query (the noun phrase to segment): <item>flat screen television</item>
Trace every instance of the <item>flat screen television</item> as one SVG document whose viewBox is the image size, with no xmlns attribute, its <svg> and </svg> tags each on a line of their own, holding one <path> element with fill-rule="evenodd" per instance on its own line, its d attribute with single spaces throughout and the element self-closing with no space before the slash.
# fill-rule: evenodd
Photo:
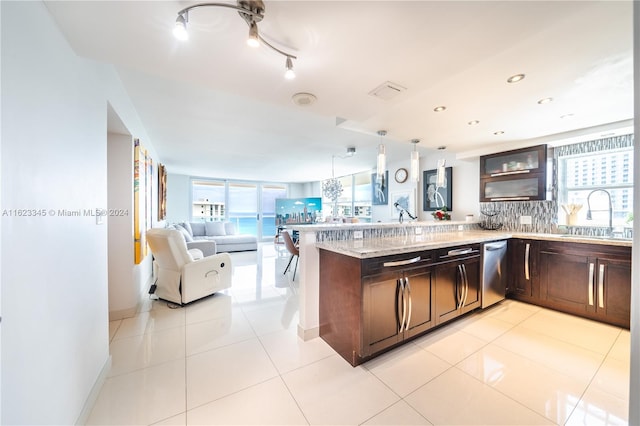
<svg viewBox="0 0 640 426">
<path fill-rule="evenodd" d="M 307 197 L 305 198 L 280 198 L 276 199 L 276 226 L 285 226 L 288 224 L 295 224 L 314 223 L 322 218 L 322 199 L 319 197 Z"/>
</svg>

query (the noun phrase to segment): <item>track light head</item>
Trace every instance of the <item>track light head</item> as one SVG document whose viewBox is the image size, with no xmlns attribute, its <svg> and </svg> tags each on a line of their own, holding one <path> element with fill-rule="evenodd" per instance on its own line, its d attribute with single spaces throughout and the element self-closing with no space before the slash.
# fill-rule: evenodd
<svg viewBox="0 0 640 426">
<path fill-rule="evenodd" d="M 288 79 L 294 79 L 295 77 L 295 73 L 293 70 L 293 66 L 291 57 L 287 56 L 286 61 L 286 67 L 285 78 Z"/>
<path fill-rule="evenodd" d="M 176 22 L 173 30 L 173 34 L 175 38 L 181 41 L 185 41 L 188 39 L 187 24 L 187 17 L 186 12 L 185 14 L 181 14 L 176 18 Z"/>
<path fill-rule="evenodd" d="M 260 46 L 260 42 L 259 37 L 258 30 L 256 22 L 252 20 L 249 27 L 249 35 L 247 40 L 247 44 L 251 47 L 256 48 Z"/>
</svg>

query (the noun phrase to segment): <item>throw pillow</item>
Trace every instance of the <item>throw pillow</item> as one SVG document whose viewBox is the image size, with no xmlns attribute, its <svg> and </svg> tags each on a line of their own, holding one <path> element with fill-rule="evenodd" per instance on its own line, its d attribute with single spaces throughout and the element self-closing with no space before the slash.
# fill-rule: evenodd
<svg viewBox="0 0 640 426">
<path fill-rule="evenodd" d="M 190 225 L 192 232 L 192 236 L 205 236 L 206 232 L 205 223 L 190 223 Z"/>
<path fill-rule="evenodd" d="M 193 232 L 193 231 L 189 222 L 185 222 L 183 223 L 178 224 L 182 226 L 188 231 L 188 233 L 192 236 L 194 235 Z"/>
<path fill-rule="evenodd" d="M 222 236 L 226 235 L 225 230 L 224 223 L 222 222 L 206 222 L 206 236 Z"/>
<path fill-rule="evenodd" d="M 226 235 L 236 235 L 236 228 L 234 223 L 232 222 L 225 222 L 224 225 Z"/>
<path fill-rule="evenodd" d="M 190 233 L 181 225 L 177 224 L 176 226 L 175 224 L 175 229 L 179 230 L 182 234 L 183 235 L 186 242 L 193 242 L 193 239 Z"/>
</svg>

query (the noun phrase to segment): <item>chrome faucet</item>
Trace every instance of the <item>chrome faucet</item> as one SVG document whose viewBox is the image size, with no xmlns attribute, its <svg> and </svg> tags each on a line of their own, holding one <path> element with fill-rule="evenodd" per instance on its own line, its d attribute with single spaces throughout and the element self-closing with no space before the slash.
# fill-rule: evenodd
<svg viewBox="0 0 640 426">
<path fill-rule="evenodd" d="M 595 189 L 588 194 L 587 199 L 587 205 L 588 207 L 586 219 L 588 220 L 592 220 L 592 211 L 590 205 L 590 198 L 593 193 L 600 191 L 604 192 L 607 196 L 609 205 L 608 209 L 609 219 L 608 236 L 612 235 L 613 231 L 612 220 L 612 202 L 610 193 L 606 190 L 602 189 Z M 601 210 L 604 211 L 606 210 Z"/>
</svg>

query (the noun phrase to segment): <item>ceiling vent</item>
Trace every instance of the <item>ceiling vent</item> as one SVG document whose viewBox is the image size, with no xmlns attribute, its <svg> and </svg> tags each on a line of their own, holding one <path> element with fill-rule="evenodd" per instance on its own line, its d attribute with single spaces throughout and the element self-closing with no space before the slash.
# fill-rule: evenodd
<svg viewBox="0 0 640 426">
<path fill-rule="evenodd" d="M 369 92 L 369 95 L 379 98 L 383 100 L 390 100 L 407 89 L 393 82 L 387 81 Z"/>
</svg>

